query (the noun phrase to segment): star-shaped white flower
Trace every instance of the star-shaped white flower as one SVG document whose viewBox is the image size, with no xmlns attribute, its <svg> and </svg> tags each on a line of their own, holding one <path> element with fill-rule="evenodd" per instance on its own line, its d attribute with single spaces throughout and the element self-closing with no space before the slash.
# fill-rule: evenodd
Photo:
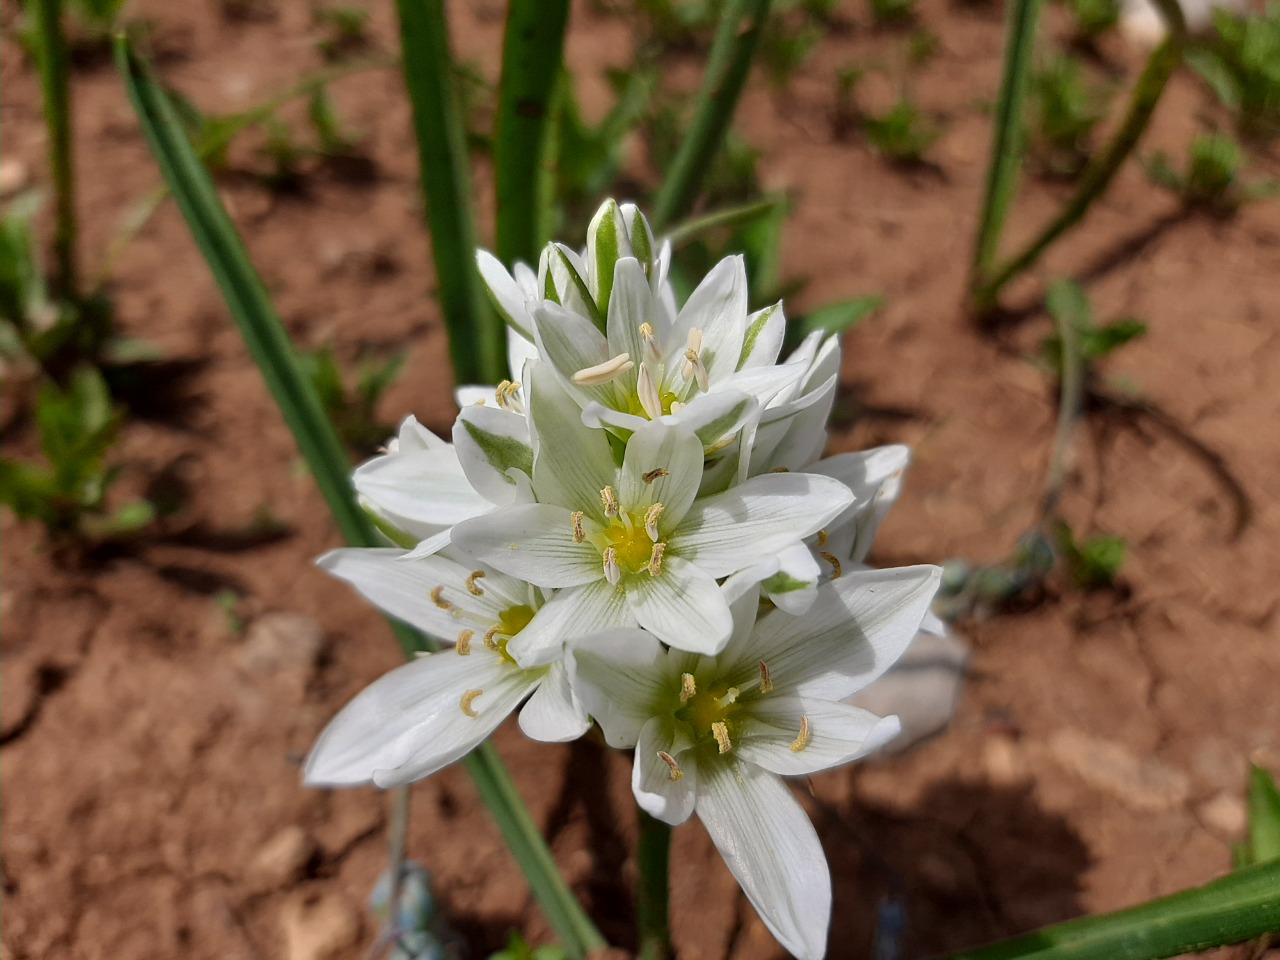
<svg viewBox="0 0 1280 960">
<path fill-rule="evenodd" d="M 532 619 L 543 601 L 540 591 L 466 558 L 451 547 L 442 553 L 410 560 L 395 549 L 341 549 L 322 556 L 318 565 L 347 582 L 387 613 L 453 645 L 439 652 L 422 656 L 386 674 L 358 694 L 323 730 L 306 761 L 304 781 L 311 786 L 344 786 L 371 783 L 384 788 L 416 781 L 463 757 L 483 741 L 521 702 L 520 725 L 525 734 L 539 740 L 562 741 L 579 737 L 589 725 L 569 688 L 566 665 L 562 662 L 530 669 L 519 667 L 506 649 Z"/>
<path fill-rule="evenodd" d="M 798 618 L 777 610 L 756 620 L 756 592 L 748 591 L 735 603 L 732 641 L 714 658 L 667 648 L 645 630 L 614 629 L 573 648 L 574 688 L 613 747 L 635 747 L 632 787 L 639 806 L 665 823 L 680 824 L 696 811 L 755 908 L 776 938 L 801 960 L 818 960 L 825 952 L 831 900 L 830 879 L 818 838 L 806 815 L 778 777 L 813 773 L 862 757 L 898 734 L 897 718 L 882 719 L 841 701 L 883 674 L 914 636 L 939 580 L 939 568 L 926 566 L 880 571 L 862 571 L 824 585 L 809 612 Z"/>
<path fill-rule="evenodd" d="M 730 609 L 717 581 L 749 567 L 817 531 L 853 501 L 847 486 L 829 478 L 797 473 L 772 474 L 754 478 L 712 496 L 697 498 L 703 475 L 703 444 L 692 431 L 660 422 L 646 423 L 626 444 L 620 467 L 607 432 L 583 427 L 574 402 L 541 364 L 531 364 L 530 413 L 535 443 L 532 489 L 535 503 L 517 503 L 455 526 L 451 540 L 465 551 L 506 574 L 558 592 L 510 648 L 517 662 L 530 666 L 559 658 L 564 642 L 608 626 L 642 625 L 673 646 L 704 653 L 719 651 L 731 633 Z"/>
</svg>

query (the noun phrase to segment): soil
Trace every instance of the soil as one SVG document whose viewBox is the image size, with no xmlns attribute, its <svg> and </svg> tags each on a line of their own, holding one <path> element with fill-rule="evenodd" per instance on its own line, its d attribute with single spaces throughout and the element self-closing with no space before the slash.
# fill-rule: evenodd
<svg viewBox="0 0 1280 960">
<path fill-rule="evenodd" d="M 1225 221 L 1185 215 L 1131 163 L 1104 200 L 1037 273 L 1082 277 L 1100 318 L 1136 314 L 1151 330 L 1104 366 L 1150 404 L 1141 412 L 1092 407 L 1077 430 L 1062 511 L 1079 532 L 1122 535 L 1130 546 L 1118 589 L 1083 592 L 1058 583 L 1039 605 L 961 625 L 974 650 L 968 687 L 952 729 L 904 755 L 818 776 L 798 789 L 822 836 L 836 884 L 831 957 L 865 957 L 886 904 L 905 909 L 905 957 L 950 951 L 1089 912 L 1116 909 L 1223 875 L 1244 827 L 1243 785 L 1248 757 L 1275 766 L 1280 753 L 1280 507 L 1280 202 L 1257 202 Z M 320 727 L 356 691 L 400 659 L 380 616 L 311 566 L 339 538 L 175 208 L 165 204 L 121 255 L 109 285 L 124 331 L 155 343 L 182 369 L 122 431 L 123 491 L 177 494 L 182 508 L 133 544 L 69 563 L 46 548 L 39 530 L 3 516 L 3 593 L 3 955 L 8 958 L 309 958 L 365 956 L 378 933 L 363 904 L 386 860 L 387 801 L 373 790 L 326 793 L 301 788 L 298 765 Z M 757 81 L 740 110 L 740 130 L 761 150 L 764 185 L 794 191 L 783 271 L 812 278 L 795 307 L 878 291 L 888 305 L 848 337 L 833 452 L 903 441 L 916 451 L 907 491 L 877 539 L 876 563 L 1003 559 L 1035 520 L 1057 416 L 1052 382 L 1029 361 L 1052 323 L 1032 305 L 993 333 L 978 331 L 960 308 L 983 179 L 1002 35 L 998 10 L 922 0 L 920 21 L 940 37 L 938 53 L 912 80 L 919 103 L 945 126 L 924 167 L 898 169 L 831 125 L 834 74 L 852 58 L 894 63 L 904 36 L 872 29 L 865 8 L 851 3 L 785 93 Z M 389 425 L 409 410 L 441 433 L 455 412 L 420 211 L 409 110 L 394 68 L 335 83 L 337 107 L 362 134 L 371 165 L 357 170 L 310 162 L 294 191 L 271 191 L 245 172 L 252 148 L 238 145 L 222 191 L 291 332 L 306 347 L 334 340 L 340 356 L 408 348 L 408 366 L 379 409 Z M 530 744 L 509 726 L 496 739 L 560 863 L 611 942 L 632 946 L 629 761 L 589 738 L 567 747 Z M 165 4 L 140 2 L 165 79 L 210 112 L 240 110 L 319 65 L 309 3 L 278 0 L 260 18 L 228 19 L 217 4 Z M 519 929 L 534 943 L 553 937 L 463 771 L 454 767 L 414 788 L 409 850 L 433 875 L 451 923 L 481 958 Z M 84 259 L 93 264 L 133 205 L 160 181 L 113 69 L 102 61 L 79 65 L 73 81 Z M 781 956 L 696 822 L 676 831 L 673 855 L 673 930 L 683 960 Z M 3 9 L 4 157 L 46 180 L 37 78 L 13 39 L 14 7 Z M 593 117 L 608 103 L 602 68 L 627 62 L 628 28 L 583 5 L 575 8 L 567 53 Z M 1191 76 L 1177 76 L 1147 142 L 1181 157 L 1209 98 Z M 497 74 L 503 7 L 453 4 L 458 53 Z M 1024 240 L 1066 194 L 1062 185 L 1027 176 L 1007 241 Z M 32 454 L 33 433 L 13 390 L 3 400 L 5 453 Z M 375 50 L 395 50 L 389 3 L 372 10 Z M 1103 59 L 1131 78 L 1141 59 L 1112 42 Z M 1034 277 L 1011 290 L 1010 305 L 1035 304 Z M 489 168 L 477 163 L 477 195 L 492 196 Z M 696 80 L 696 57 L 682 58 L 671 73 Z"/>
</svg>

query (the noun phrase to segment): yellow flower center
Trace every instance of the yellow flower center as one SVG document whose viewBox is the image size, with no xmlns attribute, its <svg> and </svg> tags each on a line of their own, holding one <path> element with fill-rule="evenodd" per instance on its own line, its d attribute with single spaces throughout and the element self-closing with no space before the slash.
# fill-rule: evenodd
<svg viewBox="0 0 1280 960">
<path fill-rule="evenodd" d="M 647 568 L 653 553 L 654 543 L 647 534 L 643 517 L 624 511 L 618 514 L 603 532 L 606 548 L 613 547 L 619 565 L 625 573 L 632 574 L 639 573 Z"/>
<path fill-rule="evenodd" d="M 722 753 L 728 752 L 733 715 L 739 711 L 738 690 L 720 684 L 709 688 L 700 689 L 687 698 L 683 706 L 676 711 L 676 717 L 685 722 L 692 728 L 696 742 L 715 739 Z"/>
<path fill-rule="evenodd" d="M 637 393 L 633 392 L 627 397 L 627 413 L 649 420 L 653 419 L 645 409 Z M 672 404 L 678 402 L 678 397 L 670 391 L 660 393 L 660 402 L 663 415 L 669 415 L 672 411 Z"/>
</svg>

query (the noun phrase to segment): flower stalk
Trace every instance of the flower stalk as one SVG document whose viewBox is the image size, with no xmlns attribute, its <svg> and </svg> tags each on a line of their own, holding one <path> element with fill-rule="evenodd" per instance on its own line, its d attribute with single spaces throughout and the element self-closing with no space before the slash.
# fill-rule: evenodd
<svg viewBox="0 0 1280 960">
<path fill-rule="evenodd" d="M 30 6 L 35 15 L 39 41 L 37 57 L 44 103 L 45 119 L 49 134 L 49 155 L 55 195 L 55 232 L 54 236 L 55 284 L 59 295 L 74 302 L 79 296 L 79 281 L 76 257 L 77 233 L 70 102 L 69 57 L 61 20 L 62 0 L 38 0 Z"/>
<path fill-rule="evenodd" d="M 671 827 L 652 816 L 637 806 L 638 834 L 636 857 L 638 874 L 636 896 L 638 939 L 637 953 L 639 960 L 670 960 L 675 956 L 671 942 L 669 912 L 669 860 L 671 836 Z"/>
</svg>

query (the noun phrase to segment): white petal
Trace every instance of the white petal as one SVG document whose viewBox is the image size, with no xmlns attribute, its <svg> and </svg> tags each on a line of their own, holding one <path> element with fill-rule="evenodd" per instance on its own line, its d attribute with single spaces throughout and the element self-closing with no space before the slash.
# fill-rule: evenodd
<svg viewBox="0 0 1280 960">
<path fill-rule="evenodd" d="M 439 555 L 406 561 L 402 550 L 393 549 L 346 548 L 330 551 L 316 561 L 318 566 L 355 587 L 361 595 L 387 613 L 443 641 L 453 642 L 462 629 L 497 620 L 502 607 L 490 593 L 474 596 L 465 587 L 471 570 Z M 432 599 L 432 592 L 440 587 L 438 595 L 449 607 L 438 606 Z"/>
<path fill-rule="evenodd" d="M 600 364 L 611 358 L 609 346 L 605 337 L 590 320 L 549 302 L 545 302 L 535 309 L 534 318 L 539 356 L 553 367 L 564 383 L 571 383 L 575 373 Z M 597 385 L 574 385 L 575 391 L 608 404 L 616 396 L 613 385 L 608 383 Z"/>
<path fill-rule="evenodd" d="M 753 452 L 752 473 L 781 468 L 792 470 L 803 470 L 821 455 L 827 441 L 826 426 L 834 401 L 838 377 L 833 375 L 818 388 L 787 404 L 765 411 L 761 421 L 773 417 L 779 417 L 762 423 L 758 433 L 758 443 L 761 448 L 771 443 L 772 449 L 766 463 Z"/>
<path fill-rule="evenodd" d="M 528 360 L 537 360 L 539 355 L 532 337 L 532 326 L 526 337 L 513 328 L 508 328 L 507 350 L 509 377 L 513 381 L 520 381 Z M 517 263 L 517 274 L 522 267 L 536 289 L 536 279 L 525 264 Z M 536 294 L 531 298 L 536 301 L 541 299 L 540 294 Z"/>
<path fill-rule="evenodd" d="M 713 386 L 712 390 L 730 389 L 753 396 L 764 406 L 770 402 L 781 392 L 798 381 L 806 372 L 803 364 L 793 363 L 789 364 L 752 368 L 727 375 Z"/>
<path fill-rule="evenodd" d="M 695 563 L 714 577 L 726 576 L 753 564 L 763 557 L 817 531 L 853 501 L 847 486 L 829 478 L 797 473 L 758 476 L 715 496 L 696 501 L 670 540 L 668 550 Z"/>
<path fill-rule="evenodd" d="M 663 417 L 665 421 L 692 430 L 707 447 L 719 444 L 727 437 L 740 430 L 757 411 L 758 406 L 752 397 L 737 390 L 714 390 L 710 393 L 697 395 L 677 413 Z"/>
<path fill-rule="evenodd" d="M 662 757 L 661 752 L 678 761 L 684 745 L 676 741 L 674 725 L 668 717 L 652 717 L 642 728 L 636 746 L 633 765 L 632 788 L 638 805 L 649 814 L 659 820 L 673 826 L 685 822 L 694 810 L 698 784 L 698 768 L 695 762 L 680 765 L 678 775 Z"/>
<path fill-rule="evenodd" d="M 462 385 L 455 388 L 454 393 L 455 403 L 460 410 L 472 406 L 483 406 L 493 402 L 495 397 L 495 387 L 490 385 Z"/>
<path fill-rule="evenodd" d="M 534 488 L 540 501 L 556 503 L 572 510 L 581 510 L 597 520 L 603 520 L 600 492 L 605 485 L 617 483 L 617 469 L 606 433 L 583 425 L 581 411 L 572 397 L 554 378 L 544 363 L 530 367 L 532 390 L 528 411 L 537 449 L 534 464 Z"/>
<path fill-rule="evenodd" d="M 847 704 L 789 696 L 766 696 L 754 702 L 738 726 L 733 748 L 743 760 L 782 776 L 806 775 L 840 765 L 867 755 L 882 746 L 898 734 L 901 728 L 896 717 L 882 718 L 865 710 Z M 807 726 L 805 743 L 799 742 L 803 721 Z"/>
<path fill-rule="evenodd" d="M 668 340 L 670 347 L 677 348 L 684 343 L 691 328 L 697 328 L 703 331 L 702 357 L 712 383 L 736 370 L 745 335 L 748 289 L 744 261 L 741 255 L 724 258 L 713 268 L 693 292 L 680 311 Z"/>
<path fill-rule="evenodd" d="M 550 243 L 546 249 L 546 266 L 562 306 L 568 311 L 585 318 L 591 316 L 592 308 L 587 303 L 580 289 L 573 279 L 565 260 L 571 265 L 585 285 L 589 283 L 588 270 L 581 258 L 575 251 L 561 243 Z M 536 307 L 535 309 L 535 329 L 536 327 Z"/>
<path fill-rule="evenodd" d="M 457 456 L 466 477 L 471 486 L 493 504 L 506 505 L 514 499 L 516 480 L 508 471 L 517 470 L 528 476 L 532 475 L 533 451 L 529 436 L 529 426 L 525 418 L 513 412 L 495 407 L 473 405 L 462 409 L 455 422 L 452 435 Z"/>
<path fill-rule="evenodd" d="M 646 418 L 632 414 L 619 411 L 593 400 L 584 405 L 582 411 L 582 421 L 585 426 L 594 429 L 599 429 L 607 427 L 615 427 L 625 431 L 636 431 L 650 422 Z"/>
<path fill-rule="evenodd" d="M 420 536 L 426 536 L 440 528 L 488 512 L 494 506 L 472 487 L 463 470 L 455 450 L 447 445 L 439 448 L 390 454 L 372 459 L 361 465 L 353 474 L 353 483 L 358 493 L 377 512 L 384 515 L 399 527 L 401 519 L 411 525 L 426 525 L 406 528 Z"/>
<path fill-rule="evenodd" d="M 306 762 L 304 781 L 310 785 L 345 786 L 371 782 L 383 787 L 412 782 L 456 761 L 485 739 L 541 678 L 541 672 L 520 670 L 482 649 L 464 657 L 451 650 L 421 657 L 394 670 L 363 690 L 325 727 Z M 463 696 L 476 689 L 484 692 L 467 700 L 474 717 L 463 711 Z"/>
<path fill-rule="evenodd" d="M 604 576 L 600 555 L 588 542 L 575 543 L 572 536 L 573 526 L 571 511 L 562 507 L 541 503 L 512 505 L 455 526 L 452 531 L 453 543 L 496 569 L 540 587 L 553 588 L 569 587 L 591 582 Z"/>
<path fill-rule="evenodd" d="M 912 640 L 936 590 L 941 570 L 930 565 L 882 570 L 854 571 L 821 586 L 814 604 L 802 618 L 776 612 L 761 617 L 747 642 L 724 652 L 726 684 L 744 686 L 758 675 L 758 662 L 766 662 L 777 690 L 828 700 L 842 700 L 874 681 L 897 660 Z"/>
<path fill-rule="evenodd" d="M 747 326 L 742 351 L 738 365 L 739 370 L 772 365 L 776 363 L 785 335 L 786 323 L 781 301 L 771 306 L 766 307 L 750 315 L 747 319 Z"/>
<path fill-rule="evenodd" d="M 642 512 L 654 503 L 662 503 L 664 507 L 660 524 L 662 530 L 673 530 L 685 516 L 697 493 L 703 467 L 703 445 L 691 431 L 656 421 L 646 425 L 635 433 L 628 442 L 620 475 L 618 496 L 624 509 Z"/>
<path fill-rule="evenodd" d="M 646 358 L 645 345 L 640 333 L 640 324 L 649 323 L 656 337 L 659 332 L 654 323 L 657 313 L 657 307 L 642 267 L 636 259 L 628 257 L 618 260 L 613 278 L 613 287 L 607 315 L 608 340 L 610 352 L 614 355 L 625 352 L 638 365 Z M 635 383 L 636 374 L 633 369 L 622 381 L 629 387 Z"/>
<path fill-rule="evenodd" d="M 532 326 L 525 293 L 496 257 L 484 250 L 478 250 L 476 256 L 478 270 L 494 305 L 506 323 L 528 338 L 532 338 Z"/>
<path fill-rule="evenodd" d="M 848 485 L 856 497 L 855 503 L 831 522 L 828 550 L 838 557 L 859 562 L 865 558 L 879 525 L 899 495 L 903 476 L 910 461 L 910 449 L 902 445 L 890 445 L 828 458 L 806 468 L 807 471 L 833 477 Z"/>
<path fill-rule="evenodd" d="M 508 644 L 508 652 L 525 668 L 553 662 L 561 658 L 566 644 L 592 633 L 615 627 L 634 625 L 635 621 L 622 590 L 601 577 L 588 585 L 557 591 L 526 626 Z"/>
<path fill-rule="evenodd" d="M 638 622 L 664 642 L 678 649 L 703 654 L 715 654 L 728 642 L 733 625 L 729 607 L 713 577 L 697 567 L 676 556 L 668 556 L 663 562 L 661 575 L 654 577 L 644 574 L 634 576 L 626 583 L 628 603 Z"/>
<path fill-rule="evenodd" d="M 756 911 L 777 940 L 799 960 L 821 960 L 825 953 L 831 906 L 830 875 L 818 837 L 803 810 L 777 776 L 743 763 L 736 771 L 727 764 L 707 763 L 700 770 L 696 812 Z"/>
<path fill-rule="evenodd" d="M 780 609 L 789 614 L 798 616 L 806 612 L 815 600 L 821 570 L 810 549 L 801 542 L 784 548 L 778 552 L 778 570 L 763 581 L 762 587 L 766 595 Z"/>
<path fill-rule="evenodd" d="M 417 421 L 416 417 L 409 415 L 401 422 L 395 442 L 396 446 L 396 452 L 405 453 L 446 448 L 449 444 Z"/>
<path fill-rule="evenodd" d="M 645 723 L 665 706 L 673 708 L 679 689 L 678 674 L 673 672 L 670 659 L 660 643 L 652 634 L 638 629 L 614 629 L 595 634 L 576 645 L 570 655 L 573 661 L 574 685 L 588 712 L 600 725 L 609 744 L 620 749 L 635 746 Z"/>
<path fill-rule="evenodd" d="M 548 742 L 564 742 L 576 739 L 584 734 L 591 725 L 585 710 L 574 697 L 569 682 L 569 671 L 564 663 L 556 663 L 551 666 L 543 680 L 520 712 L 519 723 L 522 731 L 532 739 Z"/>
</svg>

